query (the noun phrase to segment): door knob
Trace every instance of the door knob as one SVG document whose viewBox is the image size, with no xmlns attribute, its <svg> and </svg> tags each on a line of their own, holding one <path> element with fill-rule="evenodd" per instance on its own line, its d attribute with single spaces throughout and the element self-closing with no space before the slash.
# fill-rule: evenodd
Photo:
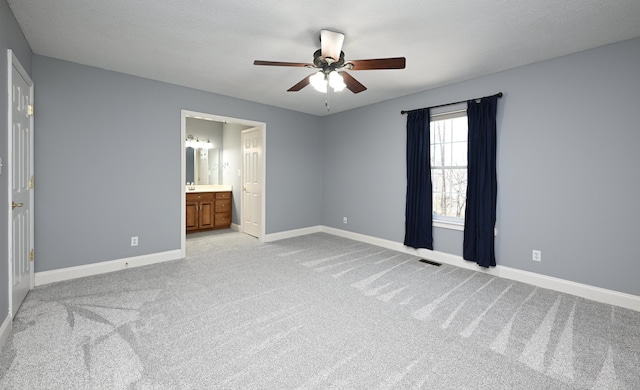
<svg viewBox="0 0 640 390">
<path fill-rule="evenodd" d="M 23 203 L 17 203 L 12 201 L 12 209 L 13 209 L 17 207 L 23 207 Z"/>
</svg>

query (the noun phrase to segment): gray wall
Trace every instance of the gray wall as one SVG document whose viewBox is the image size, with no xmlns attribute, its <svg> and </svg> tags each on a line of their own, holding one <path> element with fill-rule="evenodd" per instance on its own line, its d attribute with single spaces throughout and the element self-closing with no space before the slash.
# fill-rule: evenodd
<svg viewBox="0 0 640 390">
<path fill-rule="evenodd" d="M 640 165 L 640 127 L 638 117 L 638 105 L 640 101 L 640 38 L 523 67 L 330 116 L 325 119 L 324 158 L 323 224 L 398 242 L 403 242 L 404 224 L 406 116 L 400 115 L 400 110 L 418 108 L 503 92 L 498 111 L 498 197 L 496 250 L 498 264 L 604 288 L 640 295 L 640 263 L 635 245 L 638 233 L 640 180 L 637 170 Z M 435 228 L 434 245 L 436 250 L 459 255 L 462 250 L 462 232 Z M 531 249 L 542 250 L 542 262 L 531 262 Z M 349 225 L 342 224 L 342 216 L 349 216 Z"/>
<path fill-rule="evenodd" d="M 36 246 L 38 250 L 37 272 L 177 249 L 180 245 L 180 195 L 184 188 L 180 173 L 181 144 L 180 133 L 180 109 L 267 123 L 266 233 L 318 225 L 321 220 L 321 164 L 323 151 L 316 147 L 321 139 L 322 119 L 314 116 L 118 73 L 35 55 L 33 55 L 33 74 L 36 87 L 35 172 L 38 182 L 36 194 Z M 139 247 L 130 247 L 130 236 L 139 236 Z M 140 144 L 151 139 L 154 147 L 140 148 Z M 290 184 L 295 178 L 297 190 L 292 192 Z M 292 213 L 293 206 L 302 212 Z"/>
<path fill-rule="evenodd" d="M 221 148 L 223 140 L 223 123 L 214 121 L 194 118 L 186 118 L 186 135 L 193 135 L 195 139 L 199 139 L 202 141 L 211 141 L 216 148 Z"/>
<path fill-rule="evenodd" d="M 8 205 L 8 197 L 9 185 L 7 171 L 8 134 L 6 128 L 8 117 L 7 109 L 8 105 L 7 96 L 8 87 L 7 82 L 7 49 L 11 49 L 27 72 L 31 75 L 31 60 L 32 54 L 31 49 L 5 0 L 0 0 L 0 122 L 3 129 L 0 133 L 0 156 L 4 166 L 0 175 L 0 205 Z M 3 206 L 0 211 L 0 237 L 4 237 L 0 242 L 0 259 L 5 259 L 0 262 L 0 296 L 0 325 L 4 321 L 9 309 L 9 299 L 8 278 L 8 262 L 6 258 L 8 251 L 8 226 L 6 222 L 9 217 L 7 207 Z"/>
</svg>

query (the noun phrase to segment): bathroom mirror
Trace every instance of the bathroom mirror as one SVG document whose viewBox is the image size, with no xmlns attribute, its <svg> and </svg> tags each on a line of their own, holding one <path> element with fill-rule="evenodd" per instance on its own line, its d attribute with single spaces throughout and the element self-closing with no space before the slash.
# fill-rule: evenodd
<svg viewBox="0 0 640 390">
<path fill-rule="evenodd" d="M 223 123 L 214 121 L 188 117 L 186 120 L 186 137 L 185 144 L 186 166 L 186 182 L 198 185 L 217 185 L 222 184 L 222 172 L 221 165 L 223 138 Z"/>
<path fill-rule="evenodd" d="M 194 183 L 197 185 L 216 185 L 221 184 L 220 153 L 220 148 L 206 149 L 187 147 L 185 148 L 186 158 L 186 181 L 189 183 Z"/>
</svg>

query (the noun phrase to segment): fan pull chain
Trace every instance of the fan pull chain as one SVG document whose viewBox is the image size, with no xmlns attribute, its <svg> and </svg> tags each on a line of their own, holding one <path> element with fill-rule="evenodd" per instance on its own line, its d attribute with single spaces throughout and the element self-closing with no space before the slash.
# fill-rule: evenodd
<svg viewBox="0 0 640 390">
<path fill-rule="evenodd" d="M 325 103 L 326 109 L 327 107 L 327 112 L 331 111 L 330 110 L 329 99 L 329 88 L 327 88 Z"/>
</svg>

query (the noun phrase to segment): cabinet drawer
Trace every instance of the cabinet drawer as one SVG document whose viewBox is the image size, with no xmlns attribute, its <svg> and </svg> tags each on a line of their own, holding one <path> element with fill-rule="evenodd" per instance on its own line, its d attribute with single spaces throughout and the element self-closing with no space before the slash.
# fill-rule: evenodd
<svg viewBox="0 0 640 390">
<path fill-rule="evenodd" d="M 186 194 L 186 198 L 187 202 L 209 201 L 213 201 L 214 199 L 214 193 L 208 192 L 203 192 L 199 193 L 188 193 Z"/>
<path fill-rule="evenodd" d="M 215 211 L 216 213 L 223 212 L 230 212 L 231 210 L 231 200 L 216 200 L 215 203 Z"/>
<path fill-rule="evenodd" d="M 228 226 L 232 225 L 231 224 L 231 214 L 229 213 L 223 213 L 221 214 L 215 214 L 215 227 Z"/>
<path fill-rule="evenodd" d="M 215 198 L 219 200 L 222 199 L 231 199 L 231 192 L 216 192 L 215 194 Z"/>
</svg>

